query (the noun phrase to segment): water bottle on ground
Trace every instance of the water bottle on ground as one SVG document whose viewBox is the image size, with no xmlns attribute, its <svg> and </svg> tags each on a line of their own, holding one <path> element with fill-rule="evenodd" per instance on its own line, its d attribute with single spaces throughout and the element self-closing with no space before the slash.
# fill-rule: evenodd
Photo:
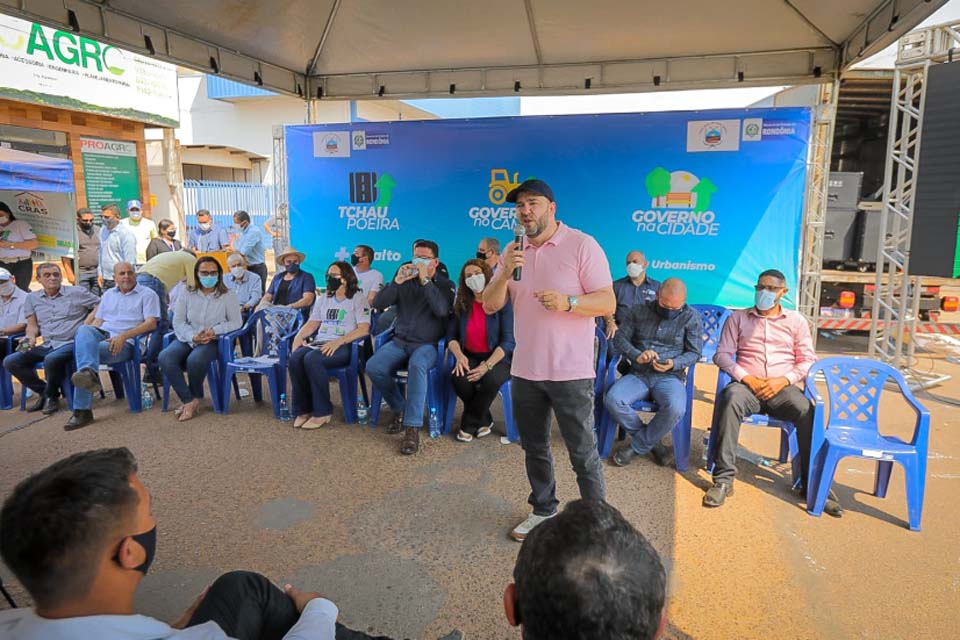
<svg viewBox="0 0 960 640">
<path fill-rule="evenodd" d="M 429 434 L 430 438 L 435 439 L 440 436 L 440 427 L 439 420 L 436 408 L 432 407 L 431 406 L 429 414 Z"/>
<path fill-rule="evenodd" d="M 357 402 L 356 410 L 357 416 L 357 420 L 360 425 L 367 425 L 369 422 L 369 418 L 368 409 L 362 397 L 358 397 Z"/>
<path fill-rule="evenodd" d="M 142 383 L 141 395 L 142 399 L 142 410 L 148 410 L 153 408 L 154 399 L 149 386 L 147 383 Z"/>
<path fill-rule="evenodd" d="M 280 395 L 279 418 L 282 421 L 287 422 L 291 420 L 291 416 L 290 409 L 288 405 L 285 393 Z"/>
</svg>

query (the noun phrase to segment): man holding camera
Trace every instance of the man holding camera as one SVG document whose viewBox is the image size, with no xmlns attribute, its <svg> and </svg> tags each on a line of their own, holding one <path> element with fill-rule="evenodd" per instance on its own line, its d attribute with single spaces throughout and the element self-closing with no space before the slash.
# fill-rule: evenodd
<svg viewBox="0 0 960 640">
<path fill-rule="evenodd" d="M 702 322 L 698 312 L 686 304 L 686 287 L 679 278 L 668 278 L 661 286 L 656 300 L 635 305 L 629 311 L 614 338 L 614 349 L 631 363 L 631 371 L 614 384 L 604 397 L 604 403 L 614 422 L 621 425 L 632 435 L 631 442 L 614 453 L 611 460 L 618 466 L 627 466 L 636 456 L 650 453 L 657 464 L 666 465 L 670 452 L 659 442 L 686 413 L 685 369 L 700 358 L 702 347 Z M 643 422 L 632 407 L 634 401 L 652 399 L 658 406 L 658 411 L 648 425 Z"/>
</svg>

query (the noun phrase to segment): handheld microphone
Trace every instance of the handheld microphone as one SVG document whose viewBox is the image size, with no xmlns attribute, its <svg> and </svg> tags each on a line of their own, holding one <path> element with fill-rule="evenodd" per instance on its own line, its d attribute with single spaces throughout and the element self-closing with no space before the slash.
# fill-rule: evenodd
<svg viewBox="0 0 960 640">
<path fill-rule="evenodd" d="M 523 238 L 525 234 L 525 229 L 522 224 L 517 223 L 513 230 L 517 247 L 517 248 L 523 249 Z M 515 282 L 521 280 L 522 267 L 518 266 L 513 269 L 512 278 Z"/>
</svg>

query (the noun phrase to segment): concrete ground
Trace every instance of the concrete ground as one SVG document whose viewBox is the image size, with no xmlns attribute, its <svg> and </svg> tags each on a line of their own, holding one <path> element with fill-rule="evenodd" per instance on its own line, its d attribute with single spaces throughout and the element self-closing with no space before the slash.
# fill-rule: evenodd
<svg viewBox="0 0 960 640">
<path fill-rule="evenodd" d="M 174 620 L 204 586 L 223 571 L 242 567 L 322 592 L 339 604 L 345 624 L 401 638 L 437 638 L 458 627 L 471 639 L 520 638 L 502 617 L 501 594 L 510 577 L 519 546 L 506 533 L 527 514 L 527 488 L 520 446 L 500 444 L 496 436 L 464 445 L 450 438 L 425 442 L 419 456 L 400 457 L 397 438 L 378 429 L 334 423 L 321 431 L 304 432 L 274 420 L 269 408 L 244 399 L 224 417 L 207 408 L 196 421 L 180 424 L 157 408 L 136 416 L 110 397 L 95 406 L 98 423 L 75 433 L 63 432 L 66 412 L 43 420 L 15 410 L 0 414 L 0 494 L 6 495 L 19 480 L 69 453 L 99 447 L 126 445 L 139 457 L 143 479 L 152 490 L 159 534 L 158 558 L 137 593 L 140 612 Z M 609 499 L 649 538 L 661 554 L 669 574 L 668 638 L 947 638 L 960 636 L 960 555 L 957 551 L 960 432 L 954 406 L 920 394 L 933 416 L 922 533 L 908 531 L 902 471 L 895 469 L 887 499 L 872 497 L 874 464 L 850 458 L 840 463 L 835 486 L 846 512 L 842 519 L 809 517 L 788 489 L 789 465 L 742 462 L 735 496 L 720 510 L 700 507 L 709 476 L 700 468 L 703 429 L 711 409 L 716 370 L 705 366 L 698 373 L 691 471 L 682 475 L 643 459 L 626 468 L 605 467 Z M 905 435 L 912 431 L 912 414 L 895 395 L 883 394 L 881 418 L 884 431 Z M 775 456 L 779 434 L 771 429 L 744 427 L 741 442 L 748 457 Z M 577 498 L 576 486 L 562 443 L 555 444 L 560 498 Z M 863 350 L 864 339 L 821 340 L 822 353 Z M 938 354 L 922 357 L 920 365 L 960 377 L 960 368 Z M 933 392 L 960 401 L 960 383 L 955 378 Z M 16 597 L 28 601 L 7 570 L 0 569 Z"/>
</svg>

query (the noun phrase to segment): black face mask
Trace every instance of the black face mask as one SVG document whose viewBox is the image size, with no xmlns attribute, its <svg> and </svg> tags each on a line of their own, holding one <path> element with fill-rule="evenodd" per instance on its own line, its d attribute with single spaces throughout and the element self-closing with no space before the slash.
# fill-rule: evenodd
<svg viewBox="0 0 960 640">
<path fill-rule="evenodd" d="M 350 263 L 353 267 L 358 265 L 360 261 L 360 257 L 356 255 L 351 255 L 350 258 Z"/>
<path fill-rule="evenodd" d="M 666 320 L 670 320 L 675 318 L 681 313 L 682 309 L 669 309 L 662 306 L 658 303 L 656 303 L 656 311 L 658 315 L 662 318 Z"/>
<path fill-rule="evenodd" d="M 169 230 L 166 232 L 168 237 L 171 239 L 175 238 L 176 234 L 176 230 L 175 229 L 173 230 Z"/>
<path fill-rule="evenodd" d="M 157 533 L 156 525 L 151 529 L 142 533 L 129 536 L 135 541 L 143 547 L 145 552 L 145 557 L 144 562 L 133 569 L 139 571 L 143 574 L 146 575 L 154 559 L 156 551 Z M 114 556 L 114 560 L 119 562 L 119 552 Z"/>
<path fill-rule="evenodd" d="M 338 290 L 341 285 L 341 278 L 334 276 L 327 276 L 326 281 L 326 287 L 328 291 L 334 291 Z"/>
<path fill-rule="evenodd" d="M 481 251 L 477 251 L 476 254 L 476 258 L 482 260 L 486 260 L 486 256 L 485 252 Z"/>
<path fill-rule="evenodd" d="M 79 222 L 78 225 L 81 230 L 86 231 L 90 231 L 93 227 L 94 226 L 92 222 Z"/>
</svg>

